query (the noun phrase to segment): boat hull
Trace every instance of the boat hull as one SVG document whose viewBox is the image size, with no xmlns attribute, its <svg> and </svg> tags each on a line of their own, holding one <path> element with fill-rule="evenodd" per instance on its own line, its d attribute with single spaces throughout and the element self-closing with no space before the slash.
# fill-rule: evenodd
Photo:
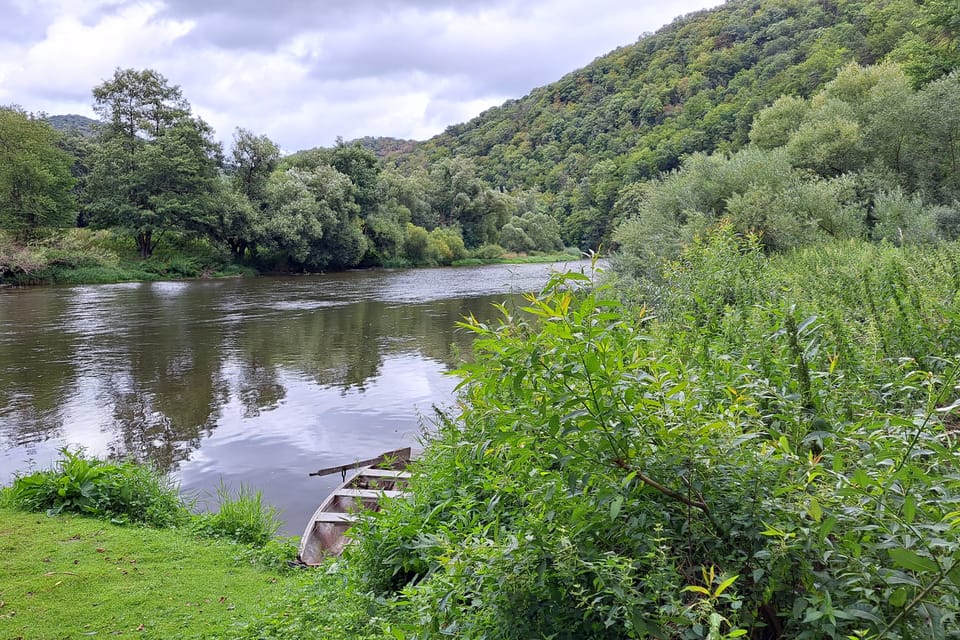
<svg viewBox="0 0 960 640">
<path fill-rule="evenodd" d="M 297 559 L 306 566 L 318 566 L 326 558 L 340 555 L 350 540 L 348 531 L 363 511 L 379 511 L 382 498 L 406 497 L 406 485 L 410 475 L 405 469 L 410 459 L 410 448 L 382 454 L 386 461 L 358 468 L 353 476 L 344 480 L 320 505 L 308 522 L 300 541 Z"/>
</svg>

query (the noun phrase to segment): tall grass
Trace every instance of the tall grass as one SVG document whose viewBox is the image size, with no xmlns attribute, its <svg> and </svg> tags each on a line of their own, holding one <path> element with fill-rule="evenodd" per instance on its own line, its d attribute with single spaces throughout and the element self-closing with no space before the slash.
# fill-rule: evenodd
<svg viewBox="0 0 960 640">
<path fill-rule="evenodd" d="M 261 547 L 272 540 L 281 526 L 276 508 L 264 504 L 261 492 L 252 490 L 246 485 L 241 485 L 235 496 L 222 481 L 217 490 L 218 511 L 211 513 L 199 514 L 191 527 L 196 533 L 211 537 L 228 539 L 241 543 Z"/>
</svg>

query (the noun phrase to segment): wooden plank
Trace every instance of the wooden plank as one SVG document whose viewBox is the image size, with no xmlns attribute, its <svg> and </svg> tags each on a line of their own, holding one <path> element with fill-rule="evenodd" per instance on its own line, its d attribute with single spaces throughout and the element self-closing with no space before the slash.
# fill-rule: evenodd
<svg viewBox="0 0 960 640">
<path fill-rule="evenodd" d="M 381 497 L 388 497 L 393 498 L 405 495 L 405 492 L 397 490 L 358 489 L 345 488 L 334 491 L 334 495 L 339 496 L 358 498 L 370 498 L 377 499 Z"/>
<path fill-rule="evenodd" d="M 371 469 L 365 469 L 358 473 L 356 477 L 363 477 L 395 479 L 409 479 L 412 477 L 410 472 L 402 471 L 404 470 L 369 468 Z"/>
<path fill-rule="evenodd" d="M 357 518 L 355 514 L 340 512 L 319 512 L 314 514 L 312 522 L 337 523 L 350 523 L 355 522 Z"/>
<path fill-rule="evenodd" d="M 376 465 L 388 460 L 400 460 L 409 461 L 411 454 L 411 448 L 407 447 L 400 449 L 386 452 L 374 458 L 370 459 L 332 467 L 325 468 L 309 474 L 309 476 L 323 476 L 338 472 L 342 473 L 362 467 L 370 465 Z"/>
</svg>

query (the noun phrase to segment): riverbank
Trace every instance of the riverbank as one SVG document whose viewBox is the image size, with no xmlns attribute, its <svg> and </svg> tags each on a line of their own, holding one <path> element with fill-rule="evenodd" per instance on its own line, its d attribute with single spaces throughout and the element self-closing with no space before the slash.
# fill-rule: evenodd
<svg viewBox="0 0 960 640">
<path fill-rule="evenodd" d="M 65 232 L 28 242 L 16 241 L 0 231 L 0 288 L 44 285 L 101 284 L 246 276 L 250 277 L 286 272 L 268 261 L 261 263 L 236 263 L 230 256 L 206 241 L 183 236 L 171 237 L 159 243 L 153 255 L 147 259 L 140 258 L 125 241 L 108 231 L 95 231 L 88 229 L 72 229 Z M 552 263 L 582 258 L 579 252 L 573 249 L 555 253 L 512 253 L 498 247 L 484 246 L 462 258 L 446 262 L 417 264 L 403 261 L 388 265 L 377 265 L 403 268 L 445 266 L 476 266 L 496 264 Z"/>
</svg>

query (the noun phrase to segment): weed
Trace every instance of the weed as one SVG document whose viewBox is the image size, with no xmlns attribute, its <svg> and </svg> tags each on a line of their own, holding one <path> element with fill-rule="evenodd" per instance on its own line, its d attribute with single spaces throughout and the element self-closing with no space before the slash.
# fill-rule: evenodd
<svg viewBox="0 0 960 640">
<path fill-rule="evenodd" d="M 11 490 L 11 502 L 19 508 L 30 511 L 46 511 L 50 516 L 65 512 L 78 513 L 107 518 L 117 523 L 136 522 L 161 527 L 180 523 L 186 520 L 188 512 L 176 485 L 164 474 L 151 467 L 130 462 L 113 463 L 98 459 L 85 457 L 81 451 L 73 451 L 66 448 L 60 450 L 61 458 L 53 469 L 16 477 Z"/>
<path fill-rule="evenodd" d="M 214 513 L 199 514 L 192 525 L 192 529 L 198 534 L 210 537 L 231 539 L 236 542 L 263 547 L 274 537 L 281 524 L 277 517 L 277 511 L 274 507 L 264 505 L 261 491 L 254 491 L 242 484 L 235 498 L 222 482 L 217 489 L 218 511 Z"/>
</svg>

